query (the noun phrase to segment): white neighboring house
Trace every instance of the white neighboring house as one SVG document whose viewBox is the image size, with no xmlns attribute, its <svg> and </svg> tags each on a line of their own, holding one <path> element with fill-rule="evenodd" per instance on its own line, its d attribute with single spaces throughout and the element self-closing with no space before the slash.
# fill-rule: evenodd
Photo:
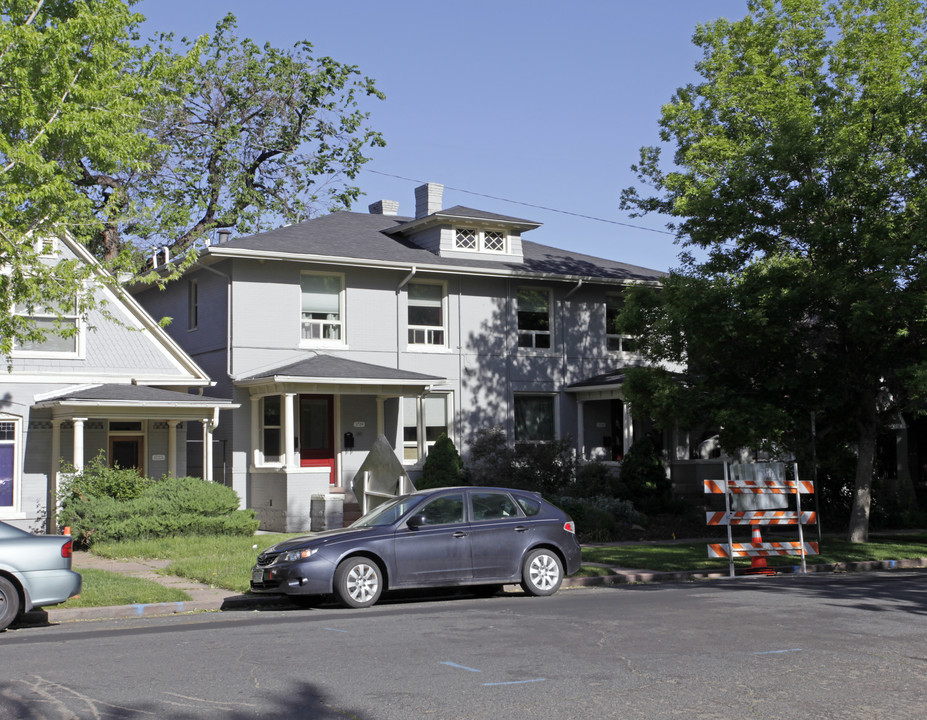
<svg viewBox="0 0 927 720">
<path fill-rule="evenodd" d="M 107 309 L 81 313 L 77 307 L 72 320 L 79 331 L 72 339 L 50 334 L 44 342 L 13 348 L 11 368 L 0 380 L 0 519 L 27 530 L 57 532 L 55 514 L 57 487 L 63 462 L 79 469 L 102 450 L 110 464 L 138 468 L 142 474 L 156 478 L 166 474 L 181 476 L 188 473 L 187 426 L 199 426 L 205 455 L 212 451 L 212 435 L 219 423 L 220 410 L 234 408 L 230 400 L 201 394 L 212 383 L 206 374 L 128 294 L 99 282 L 94 290 Z M 74 258 L 89 264 L 101 279 L 107 273 L 87 250 L 74 240 L 64 235 L 44 244 L 48 263 Z M 201 464 L 209 480 L 213 465 L 209 456 Z"/>
<path fill-rule="evenodd" d="M 619 460 L 640 430 L 622 396 L 623 368 L 640 362 L 631 339 L 616 333 L 612 322 L 629 284 L 659 284 L 666 273 L 523 240 L 540 223 L 460 206 L 442 208 L 443 186 L 431 182 L 416 189 L 415 216 L 399 216 L 399 202 L 382 200 L 372 204 L 369 213 L 339 212 L 252 236 L 230 239 L 222 232 L 216 244 L 200 249 L 196 263 L 162 292 L 149 288 L 132 289 L 140 303 L 153 315 L 177 318 L 167 331 L 217 382 L 216 395 L 231 396 L 238 406 L 222 424 L 215 460 L 247 507 L 256 509 L 263 530 L 309 530 L 312 496 L 350 496 L 354 478 L 377 439 L 383 435 L 414 481 L 433 442 L 446 432 L 466 459 L 471 438 L 478 429 L 502 426 L 512 444 L 571 438 L 579 458 Z"/>
</svg>

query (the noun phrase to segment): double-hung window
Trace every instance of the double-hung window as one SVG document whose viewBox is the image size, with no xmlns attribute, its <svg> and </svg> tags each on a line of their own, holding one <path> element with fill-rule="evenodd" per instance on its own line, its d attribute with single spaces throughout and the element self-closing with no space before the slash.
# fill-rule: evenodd
<svg viewBox="0 0 927 720">
<path fill-rule="evenodd" d="M 264 463 L 276 463 L 280 461 L 282 456 L 282 408 L 280 395 L 271 395 L 261 398 L 261 455 Z"/>
<path fill-rule="evenodd" d="M 433 394 L 423 397 L 404 397 L 402 409 L 403 415 L 403 460 L 408 463 L 414 463 L 424 458 L 442 433 L 450 436 L 448 425 L 449 414 L 448 407 L 450 396 L 446 394 Z"/>
<path fill-rule="evenodd" d="M 633 337 L 622 335 L 618 326 L 617 320 L 624 304 L 624 296 L 620 294 L 607 294 L 605 306 L 606 316 L 606 347 L 609 352 L 634 352 L 636 348 L 636 343 Z"/>
<path fill-rule="evenodd" d="M 445 308 L 444 289 L 443 285 L 427 283 L 408 283 L 408 342 L 409 346 L 426 347 L 444 347 L 446 343 Z"/>
<path fill-rule="evenodd" d="M 30 306 L 25 304 L 17 303 L 14 308 L 14 314 L 29 318 L 36 330 L 44 334 L 44 339 L 29 340 L 17 342 L 14 350 L 17 355 L 80 357 L 82 349 L 81 334 L 82 328 L 76 300 L 61 303 L 49 302 Z"/>
<path fill-rule="evenodd" d="M 523 394 L 515 394 L 514 399 L 514 411 L 515 421 L 514 434 L 516 443 L 547 442 L 556 440 L 556 433 L 555 410 L 556 406 L 555 397 L 551 395 Z"/>
<path fill-rule="evenodd" d="M 517 288 L 517 320 L 518 348 L 551 349 L 551 296 L 549 290 L 536 288 Z"/>
<path fill-rule="evenodd" d="M 309 342 L 324 341 L 342 344 L 344 336 L 344 312 L 342 275 L 325 275 L 304 273 L 301 277 L 301 340 Z"/>
</svg>

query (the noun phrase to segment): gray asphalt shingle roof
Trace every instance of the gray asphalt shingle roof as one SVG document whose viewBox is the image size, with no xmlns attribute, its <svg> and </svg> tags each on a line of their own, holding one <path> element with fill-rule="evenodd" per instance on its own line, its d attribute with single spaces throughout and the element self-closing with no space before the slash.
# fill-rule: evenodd
<svg viewBox="0 0 927 720">
<path fill-rule="evenodd" d="M 264 378 L 276 376 L 319 378 L 338 380 L 345 379 L 379 381 L 401 381 L 415 383 L 430 383 L 444 379 L 439 377 L 321 354 L 251 376 L 253 378 Z"/>
<path fill-rule="evenodd" d="M 220 398 L 187 394 L 183 392 L 167 390 L 157 388 L 127 384 L 105 384 L 96 387 L 64 391 L 59 395 L 44 401 L 48 403 L 74 401 L 101 402 L 121 402 L 129 404 L 141 403 L 150 405 L 155 404 L 186 403 L 207 406 L 230 404 L 230 400 Z"/>
<path fill-rule="evenodd" d="M 504 269 L 529 274 L 644 281 L 661 280 L 667 273 L 544 245 L 522 239 L 524 263 L 490 259 L 463 260 L 455 258 L 445 258 L 418 246 L 398 232 L 403 224 L 416 222 L 413 218 L 396 216 L 349 212 L 337 212 L 297 224 L 246 237 L 233 239 L 207 250 L 227 248 L 245 251 L 339 257 L 398 263 L 478 269 Z M 516 223 L 529 223 L 523 220 L 456 206 L 438 214 L 480 218 Z"/>
</svg>

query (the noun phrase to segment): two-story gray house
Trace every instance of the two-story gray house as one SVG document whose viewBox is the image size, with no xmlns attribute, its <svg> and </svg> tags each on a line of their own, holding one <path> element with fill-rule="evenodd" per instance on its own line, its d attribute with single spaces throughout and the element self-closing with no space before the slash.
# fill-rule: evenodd
<svg viewBox="0 0 927 720">
<path fill-rule="evenodd" d="M 480 428 L 501 426 L 513 443 L 570 437 L 582 458 L 619 459 L 634 437 L 630 413 L 620 396 L 621 368 L 636 362 L 630 340 L 608 331 L 628 284 L 658 283 L 665 273 L 533 243 L 523 238 L 540 223 L 459 206 L 442 209 L 443 186 L 431 183 L 416 188 L 415 216 L 399 216 L 397 202 L 382 200 L 371 205 L 369 213 L 339 212 L 256 235 L 219 241 L 198 251 L 197 263 L 164 291 L 140 289 L 136 298 L 155 317 L 172 316 L 168 332 L 216 382 L 210 393 L 232 398 L 237 408 L 226 414 L 216 436 L 214 477 L 224 477 L 268 529 L 307 529 L 312 496 L 348 492 L 373 443 L 382 436 L 414 479 L 431 444 L 445 432 L 466 458 L 470 437 Z"/>
<path fill-rule="evenodd" d="M 208 439 L 219 424 L 220 410 L 231 409 L 231 401 L 201 394 L 212 383 L 205 373 L 130 296 L 108 280 L 108 275 L 84 247 L 67 236 L 41 240 L 40 261 L 51 265 L 66 260 L 83 262 L 92 267 L 97 308 L 85 311 L 77 304 L 64 310 L 63 324 L 72 323 L 76 332 L 66 338 L 52 332 L 58 317 L 41 307 L 13 307 L 12 312 L 28 316 L 48 333 L 44 341 L 14 345 L 9 369 L 0 382 L 0 520 L 31 530 L 57 531 L 55 512 L 58 488 L 64 466 L 80 470 L 101 451 L 109 465 L 134 468 L 151 477 L 186 474 L 186 440 L 191 430 Z M 213 442 L 200 443 L 199 448 L 212 449 Z"/>
</svg>

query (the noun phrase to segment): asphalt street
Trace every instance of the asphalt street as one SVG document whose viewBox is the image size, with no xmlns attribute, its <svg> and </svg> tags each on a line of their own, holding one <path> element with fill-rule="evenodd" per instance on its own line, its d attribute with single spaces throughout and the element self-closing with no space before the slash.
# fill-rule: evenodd
<svg viewBox="0 0 927 720">
<path fill-rule="evenodd" d="M 9 631 L 0 637 L 0 717 L 27 720 L 142 718 L 344 718 L 388 720 L 413 717 L 459 719 L 556 717 L 561 718 L 923 718 L 927 712 L 927 571 L 908 571 L 733 579 L 702 582 L 567 589 L 550 598 L 532 598 L 514 593 L 498 597 L 400 598 L 368 610 L 350 611 L 327 605 L 316 609 L 225 612 L 118 620 L 69 622 Z"/>
</svg>

